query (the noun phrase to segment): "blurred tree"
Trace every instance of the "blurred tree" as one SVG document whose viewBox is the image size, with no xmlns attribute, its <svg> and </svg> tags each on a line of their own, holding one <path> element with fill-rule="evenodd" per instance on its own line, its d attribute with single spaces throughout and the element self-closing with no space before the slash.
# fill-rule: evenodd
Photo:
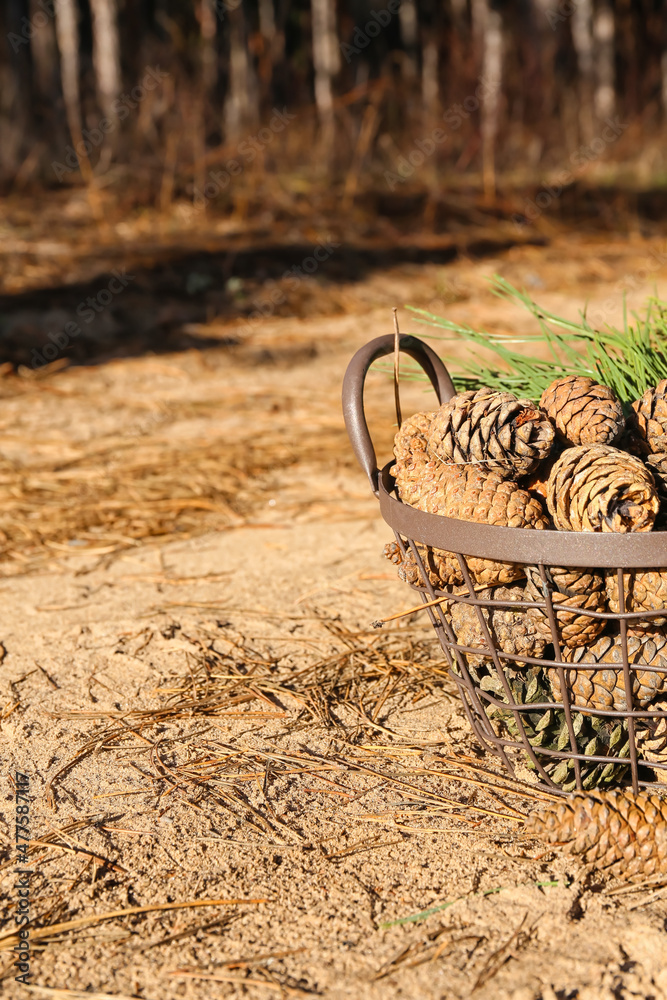
<svg viewBox="0 0 667 1000">
<path fill-rule="evenodd" d="M 248 46 L 248 29 L 245 12 L 241 0 L 226 0 L 225 5 L 229 47 L 229 63 L 228 88 L 225 106 L 225 136 L 227 141 L 237 139 L 244 128 L 256 124 L 259 114 L 257 81 Z"/>
<path fill-rule="evenodd" d="M 196 7 L 196 14 L 199 22 L 201 35 L 201 75 L 202 87 L 206 98 L 210 99 L 216 84 L 218 74 L 216 41 L 217 33 L 217 23 L 215 4 L 215 0 L 198 0 Z"/>
<path fill-rule="evenodd" d="M 615 29 L 614 12 L 608 0 L 598 0 L 593 23 L 593 32 L 596 50 L 596 77 L 594 101 L 594 109 L 598 119 L 603 120 L 612 115 L 615 108 L 615 50 L 614 43 Z"/>
<path fill-rule="evenodd" d="M 593 43 L 593 5 L 592 0 L 577 0 L 572 15 L 572 37 L 578 61 L 579 79 L 579 121 L 582 139 L 589 142 L 593 134 L 593 100 L 594 78 Z"/>
<path fill-rule="evenodd" d="M 23 162 L 30 145 L 30 134 L 33 126 L 32 103 L 32 86 L 30 60 L 30 43 L 24 28 L 24 5 L 18 0 L 9 0 L 4 8 L 0 8 L 0 28 L 9 45 L 1 48 L 0 78 L 0 163 L 5 170 L 17 170 Z"/>
<path fill-rule="evenodd" d="M 330 159 L 333 151 L 334 129 L 333 78 L 340 68 L 340 52 L 337 32 L 335 0 L 311 0 L 312 24 L 312 47 L 315 78 L 314 86 L 317 109 L 321 130 L 321 140 L 326 160 Z"/>
<path fill-rule="evenodd" d="M 121 92 L 122 84 L 116 0 L 89 0 L 92 14 L 93 40 L 93 58 L 98 102 L 105 116 L 113 120 L 116 116 L 114 112 L 114 104 Z"/>
<path fill-rule="evenodd" d="M 88 159 L 83 147 L 81 127 L 81 110 L 79 72 L 79 11 L 75 0 L 60 0 L 55 9 L 55 22 L 57 42 L 60 56 L 62 90 L 69 129 L 82 172 L 90 171 Z"/>
<path fill-rule="evenodd" d="M 0 50 L 0 180 L 6 185 L 39 177 L 53 182 L 52 160 L 64 161 L 67 130 L 89 187 L 95 171 L 104 172 L 114 144 L 117 167 L 127 169 L 142 157 L 145 177 L 163 206 L 206 179 L 211 158 L 228 156 L 227 147 L 271 121 L 274 106 L 299 115 L 288 143 L 275 143 L 265 162 L 258 148 L 255 165 L 273 169 L 277 156 L 290 158 L 288 169 L 326 168 L 351 201 L 364 173 L 369 181 L 408 156 L 415 142 L 424 143 L 444 119 L 448 137 L 409 178 L 440 198 L 439 172 L 452 169 L 480 174 L 488 198 L 504 170 L 570 163 L 581 147 L 601 134 L 599 122 L 614 115 L 633 124 L 643 142 L 618 142 L 601 157 L 641 156 L 653 171 L 667 170 L 667 151 L 658 131 L 667 127 L 667 0 L 400 0 L 289 0 L 6 0 L 0 7 L 4 45 Z M 113 118 L 115 108 L 118 127 L 104 143 L 102 160 L 85 139 L 99 112 Z M 151 67 L 159 67 L 160 85 L 140 105 L 122 98 L 124 88 L 131 94 Z M 312 155 L 314 138 L 319 138 L 318 155 Z"/>
<path fill-rule="evenodd" d="M 490 0 L 473 0 L 473 27 L 477 45 L 481 50 L 481 65 L 480 78 L 475 93 L 480 95 L 481 105 L 482 166 L 484 195 L 488 199 L 494 199 L 496 190 L 495 143 L 498 130 L 498 122 L 502 81 L 502 18 L 499 10 L 490 4 Z"/>
<path fill-rule="evenodd" d="M 33 78 L 36 91 L 44 104 L 53 103 L 55 97 L 59 92 L 60 86 L 58 76 L 58 56 L 54 22 L 53 18 L 47 16 L 39 0 L 30 0 L 29 11 L 30 21 L 35 27 L 30 39 L 30 44 L 33 68 Z"/>
<path fill-rule="evenodd" d="M 418 36 L 418 20 L 415 0 L 403 0 L 399 9 L 400 30 L 402 45 L 405 52 L 405 58 L 403 62 L 403 73 L 409 87 L 416 76 L 417 68 Z"/>
</svg>

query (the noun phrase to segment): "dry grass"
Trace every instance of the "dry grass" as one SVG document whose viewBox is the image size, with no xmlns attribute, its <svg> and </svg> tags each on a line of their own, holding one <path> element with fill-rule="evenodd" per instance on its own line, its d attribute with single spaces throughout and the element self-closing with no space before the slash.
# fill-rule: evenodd
<svg viewBox="0 0 667 1000">
<path fill-rule="evenodd" d="M 94 753 L 103 772 L 112 773 L 112 764 L 130 766 L 135 783 L 95 797 L 95 806 L 106 808 L 108 800 L 149 791 L 153 799 L 152 812 L 161 816 L 177 803 L 208 817 L 217 810 L 227 811 L 250 837 L 302 851 L 318 850 L 330 865 L 401 842 L 412 833 L 446 832 L 452 823 L 475 834 L 483 817 L 494 817 L 515 826 L 522 823 L 528 803 L 550 797 L 464 754 L 449 756 L 438 742 L 416 740 L 383 724 L 389 708 L 414 706 L 430 696 L 455 698 L 450 679 L 434 658 L 434 639 L 424 637 L 423 630 L 405 626 L 381 632 L 352 630 L 322 613 L 286 615 L 283 625 L 292 626 L 295 620 L 308 629 L 308 666 L 303 666 L 304 653 L 276 653 L 276 644 L 291 644 L 283 635 L 252 644 L 230 624 L 216 636 L 216 649 L 211 636 L 178 634 L 187 659 L 187 674 L 175 673 L 172 680 L 155 691 L 156 707 L 130 711 L 58 712 L 58 719 L 99 721 L 89 737 L 49 781 L 48 793 L 55 800 L 66 791 L 67 779 L 88 756 Z M 343 802 L 357 819 L 360 832 L 342 847 L 311 841 L 294 822 L 279 814 L 268 789 L 279 779 L 288 779 L 297 801 L 314 794 Z M 29 855 L 33 867 L 55 851 L 85 862 L 79 878 L 90 868 L 127 874 L 120 847 L 106 856 L 79 839 L 92 830 L 131 834 L 98 814 L 58 827 L 30 842 Z M 43 946 L 62 944 L 86 925 L 167 908 L 256 904 L 256 899 L 209 899 L 111 911 L 67 920 L 64 901 L 37 914 L 32 938 Z M 434 961 L 462 937 L 440 930 L 419 936 L 376 974 L 380 979 L 404 965 Z M 265 722 L 282 721 L 281 735 L 328 733 L 328 751 L 277 748 L 275 734 L 257 744 Z M 256 977 L 248 978 L 221 971 L 212 978 L 217 982 L 254 982 L 298 996 L 306 993 L 290 982 Z M 248 719 L 252 733 L 226 741 L 218 728 L 230 716 Z M 159 630 L 151 625 L 131 638 L 137 655 L 151 656 L 151 644 L 160 640 Z M 382 787 L 386 808 L 368 810 L 363 799 Z M 0 950 L 10 949 L 15 941 L 12 929 L 0 936 Z M 171 976 L 207 978 L 206 973 L 177 968 Z M 12 865 L 12 856 L 6 857 L 0 871 Z"/>
<path fill-rule="evenodd" d="M 26 464 L 0 457 L 0 577 L 38 571 L 62 556 L 87 554 L 105 557 L 148 543 L 162 543 L 254 523 L 276 470 L 282 471 L 301 463 L 318 464 L 337 454 L 350 463 L 349 449 L 337 412 L 315 416 L 297 431 L 286 413 L 276 417 L 267 407 L 251 410 L 252 401 L 227 399 L 220 413 L 214 403 L 190 401 L 168 407 L 139 423 L 81 446 L 76 456 L 66 459 L 45 456 Z M 181 421 L 228 412 L 235 402 L 239 412 L 250 411 L 252 418 L 233 437 L 227 434 L 203 439 L 180 438 L 172 429 Z M 52 377 L 31 382 L 12 376 L 4 378 L 6 395 L 21 391 L 27 402 L 48 390 L 59 392 L 55 371 Z M 34 445 L 34 434 L 26 432 L 25 453 Z M 83 400 L 88 393 L 81 372 L 77 372 Z M 13 434 L 13 450 L 21 448 L 21 433 Z"/>
</svg>

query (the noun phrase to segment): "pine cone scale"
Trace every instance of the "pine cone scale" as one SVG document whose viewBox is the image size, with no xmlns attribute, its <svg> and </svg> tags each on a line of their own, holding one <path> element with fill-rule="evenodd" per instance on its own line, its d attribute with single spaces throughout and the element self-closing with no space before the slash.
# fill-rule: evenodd
<svg viewBox="0 0 667 1000">
<path fill-rule="evenodd" d="M 632 410 L 629 422 L 629 428 L 631 439 L 636 447 L 644 454 L 667 453 L 667 379 L 663 379 L 655 386 L 647 389 L 641 397 L 632 404 Z"/>
<path fill-rule="evenodd" d="M 552 468 L 547 485 L 547 505 L 557 528 L 561 530 L 590 531 L 647 531 L 652 529 L 659 510 L 659 500 L 652 476 L 640 459 L 612 447 L 601 445 L 567 448 Z"/>
<path fill-rule="evenodd" d="M 500 471 L 507 476 L 520 475 L 530 472 L 540 460 L 548 455 L 553 444 L 554 430 L 549 420 L 540 413 L 530 401 L 517 399 L 513 394 L 497 392 L 484 387 L 474 392 L 460 393 L 441 406 L 433 418 L 428 443 L 429 453 L 444 462 L 460 464 L 478 463 L 488 469 Z"/>
<path fill-rule="evenodd" d="M 417 455 L 411 463 L 397 462 L 391 469 L 400 498 L 412 506 L 424 511 L 476 522 L 528 528 L 544 529 L 549 524 L 540 503 L 515 483 L 509 481 L 498 471 L 485 471 L 479 467 L 440 463 L 427 460 L 425 456 Z M 523 576 L 525 570 L 515 564 L 469 557 L 467 561 L 475 582 L 490 585 L 510 582 Z M 458 571 L 451 565 L 453 572 L 448 582 L 464 582 L 456 561 Z"/>
<path fill-rule="evenodd" d="M 534 836 L 548 844 L 565 847 L 566 853 L 581 857 L 586 866 L 599 868 L 628 881 L 640 881 L 654 874 L 667 872 L 667 799 L 641 791 L 637 796 L 629 790 L 588 794 L 576 793 L 567 800 L 561 800 L 531 814 L 528 818 L 524 829 L 527 836 Z"/>
<path fill-rule="evenodd" d="M 564 658 L 574 665 L 563 669 L 568 697 L 575 706 L 605 710 L 627 711 L 629 707 L 625 687 L 625 678 L 622 663 L 622 647 L 620 637 L 603 636 L 593 646 L 564 649 Z M 648 636 L 629 635 L 627 641 L 633 707 L 643 709 L 657 696 L 667 690 L 667 637 L 662 635 Z M 558 668 L 546 668 L 555 698 L 559 701 L 564 700 Z"/>
<path fill-rule="evenodd" d="M 554 381 L 544 392 L 540 400 L 540 407 L 554 424 L 558 438 L 565 443 L 572 446 L 597 444 L 612 445 L 619 440 L 625 427 L 622 406 L 611 390 L 590 378 L 581 376 L 571 376 Z"/>
</svg>

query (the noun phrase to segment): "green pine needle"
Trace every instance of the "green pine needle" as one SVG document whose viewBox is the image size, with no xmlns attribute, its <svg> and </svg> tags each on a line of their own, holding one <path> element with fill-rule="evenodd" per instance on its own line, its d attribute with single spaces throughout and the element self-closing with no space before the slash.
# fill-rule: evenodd
<svg viewBox="0 0 667 1000">
<path fill-rule="evenodd" d="M 451 374 L 459 392 L 486 386 L 500 390 L 510 390 L 518 396 L 538 402 L 542 393 L 555 379 L 574 375 L 591 377 L 612 389 L 627 411 L 633 402 L 648 388 L 667 376 L 667 303 L 655 297 L 648 298 L 642 317 L 633 313 L 634 325 L 629 323 L 625 301 L 623 326 L 620 330 L 608 324 L 597 330 L 587 320 L 585 311 L 581 312 L 579 321 L 566 320 L 542 308 L 524 292 L 518 290 L 502 277 L 495 274 L 491 290 L 500 297 L 524 306 L 537 320 L 539 332 L 527 338 L 490 334 L 435 315 L 425 310 L 409 307 L 420 322 L 437 328 L 438 332 L 425 335 L 439 339 L 464 341 L 494 353 L 497 359 L 487 364 L 475 361 L 460 362 L 461 372 Z M 548 347 L 551 360 L 536 357 L 516 345 L 530 345 Z M 406 366 L 402 375 L 408 379 L 422 377 L 415 366 Z"/>
</svg>

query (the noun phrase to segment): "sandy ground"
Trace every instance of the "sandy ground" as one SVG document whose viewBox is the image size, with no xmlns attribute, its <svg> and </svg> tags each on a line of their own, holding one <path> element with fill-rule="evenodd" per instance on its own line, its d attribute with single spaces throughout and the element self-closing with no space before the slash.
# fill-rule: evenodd
<svg viewBox="0 0 667 1000">
<path fill-rule="evenodd" d="M 314 320 L 269 319 L 239 343 L 61 371 L 43 380 L 5 380 L 0 442 L 9 497 L 14 474 L 50 480 L 54 456 L 81 469 L 82 456 L 132 489 L 133 454 L 166 455 L 176 477 L 188 482 L 188 454 L 226 455 L 219 500 L 160 537 L 142 537 L 128 513 L 122 539 L 106 526 L 96 547 L 93 532 L 43 546 L 6 563 L 2 583 L 2 841 L 2 994 L 27 997 L 11 963 L 16 900 L 13 775 L 23 771 L 30 779 L 32 943 L 30 995 L 177 998 L 301 996 L 582 1000 L 667 997 L 667 902 L 662 891 L 629 889 L 521 838 L 519 818 L 535 804 L 528 790 L 493 792 L 473 768 L 499 769 L 478 752 L 424 617 L 412 615 L 375 632 L 372 620 L 413 605 L 414 597 L 380 555 L 391 535 L 346 444 L 338 398 L 343 371 L 355 348 L 390 328 L 389 302 L 413 301 L 494 329 L 512 329 L 520 320 L 488 294 L 483 278 L 496 270 L 528 286 L 545 305 L 573 313 L 588 298 L 619 318 L 624 286 L 632 307 L 667 276 L 642 242 L 601 245 L 583 241 L 512 251 L 497 259 L 397 270 L 350 287 L 348 313 Z M 380 450 L 386 456 L 392 432 L 390 383 L 379 374 L 369 381 L 369 410 Z M 84 481 L 65 501 L 71 513 L 91 499 Z M 404 410 L 421 406 L 422 388 L 406 388 Z M 111 917 L 115 910 L 172 904 L 172 908 Z M 252 450 L 252 469 L 243 471 L 242 457 Z M 45 483 L 40 501 L 53 517 Z"/>
</svg>

